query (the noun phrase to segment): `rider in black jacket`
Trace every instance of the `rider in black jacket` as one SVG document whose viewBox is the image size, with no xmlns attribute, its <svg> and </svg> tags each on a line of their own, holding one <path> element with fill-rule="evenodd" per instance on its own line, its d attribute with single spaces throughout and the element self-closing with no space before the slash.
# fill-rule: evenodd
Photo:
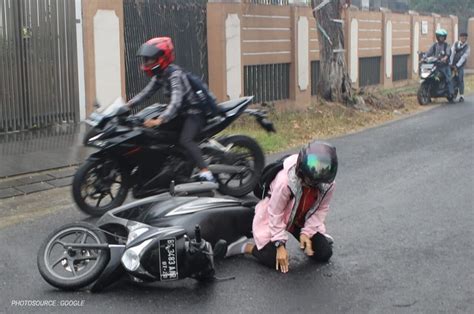
<svg viewBox="0 0 474 314">
<path fill-rule="evenodd" d="M 179 115 L 184 116 L 184 121 L 180 135 L 179 144 L 185 148 L 200 170 L 199 178 L 204 181 L 210 181 L 215 182 L 214 178 L 202 156 L 202 153 L 195 139 L 205 125 L 206 121 L 206 116 L 205 109 L 200 105 L 201 101 L 198 96 L 193 90 L 187 75 L 180 67 L 172 63 L 175 59 L 174 47 L 171 38 L 167 37 L 160 37 L 150 39 L 140 47 L 137 56 L 142 57 L 143 59 L 141 68 L 151 79 L 147 86 L 138 94 L 130 100 L 127 104 L 131 108 L 143 101 L 148 99 L 162 87 L 165 89 L 165 95 L 169 97 L 170 101 L 166 109 L 158 118 L 145 121 L 144 125 L 147 127 L 156 127 L 173 119 Z"/>
<path fill-rule="evenodd" d="M 449 65 L 449 59 L 451 54 L 451 50 L 449 45 L 446 41 L 448 33 L 443 29 L 439 29 L 435 32 L 437 41 L 427 52 L 426 57 L 431 57 L 433 56 L 438 58 L 441 63 L 438 68 L 441 73 L 445 76 L 446 82 L 448 86 L 449 92 L 450 99 L 454 93 L 454 88 L 453 83 L 451 77 L 452 76 L 451 69 Z"/>
</svg>

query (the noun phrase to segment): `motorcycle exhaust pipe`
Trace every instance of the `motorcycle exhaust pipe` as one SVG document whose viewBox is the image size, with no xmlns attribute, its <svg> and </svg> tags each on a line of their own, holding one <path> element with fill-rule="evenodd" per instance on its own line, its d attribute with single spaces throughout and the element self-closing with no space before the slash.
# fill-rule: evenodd
<svg viewBox="0 0 474 314">
<path fill-rule="evenodd" d="M 238 174 L 243 172 L 247 170 L 247 167 L 243 166 L 236 166 L 221 164 L 213 164 L 208 167 L 210 171 L 214 174 L 224 173 L 231 174 Z"/>
</svg>

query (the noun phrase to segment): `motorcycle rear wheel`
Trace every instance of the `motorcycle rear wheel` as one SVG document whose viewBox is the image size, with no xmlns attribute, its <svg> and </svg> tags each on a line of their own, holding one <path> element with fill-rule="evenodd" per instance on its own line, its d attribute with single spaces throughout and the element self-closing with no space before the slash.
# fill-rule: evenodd
<svg viewBox="0 0 474 314">
<path fill-rule="evenodd" d="M 245 172 L 237 174 L 217 174 L 217 180 L 219 184 L 219 191 L 223 194 L 235 197 L 241 197 L 246 195 L 252 191 L 257 183 L 260 177 L 265 164 L 265 157 L 261 148 L 257 142 L 248 136 L 237 135 L 224 138 L 218 141 L 225 146 L 232 145 L 232 147 L 225 158 L 228 158 L 224 162 L 225 164 L 239 166 L 245 166 L 248 168 Z"/>
<path fill-rule="evenodd" d="M 89 215 L 94 216 L 101 216 L 106 212 L 123 204 L 127 196 L 129 188 L 127 173 L 115 162 L 110 160 L 87 160 L 78 170 L 74 176 L 72 187 L 73 198 L 80 210 Z M 105 206 L 100 203 L 104 200 L 110 200 Z"/>
<path fill-rule="evenodd" d="M 66 245 L 73 243 L 76 244 L 102 244 L 107 243 L 105 234 L 95 226 L 91 224 L 83 222 L 78 222 L 66 225 L 54 231 L 48 236 L 39 249 L 37 257 L 37 264 L 40 274 L 48 283 L 57 288 L 64 290 L 75 290 L 83 288 L 97 280 L 105 268 L 109 260 L 109 253 L 108 249 L 71 248 Z"/>
</svg>

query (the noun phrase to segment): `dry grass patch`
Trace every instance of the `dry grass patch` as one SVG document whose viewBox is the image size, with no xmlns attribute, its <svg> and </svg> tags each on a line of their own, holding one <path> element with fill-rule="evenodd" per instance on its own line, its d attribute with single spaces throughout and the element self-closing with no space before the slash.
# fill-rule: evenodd
<svg viewBox="0 0 474 314">
<path fill-rule="evenodd" d="M 439 99 L 429 106 L 420 106 L 417 101 L 416 92 L 419 85 L 415 81 L 408 85 L 392 89 L 368 88 L 356 95 L 364 99 L 365 105 L 356 107 L 360 109 L 351 108 L 340 104 L 317 101 L 304 111 L 289 111 L 277 112 L 269 107 L 269 117 L 274 123 L 277 130 L 277 134 L 268 134 L 260 128 L 252 118 L 245 117 L 235 122 L 232 126 L 225 130 L 223 134 L 246 134 L 256 139 L 268 154 L 300 146 L 314 139 L 326 139 L 356 132 L 394 120 L 402 118 L 418 112 L 425 111 L 446 101 Z M 466 81 L 466 94 L 474 90 L 474 76 L 467 76 Z"/>
</svg>

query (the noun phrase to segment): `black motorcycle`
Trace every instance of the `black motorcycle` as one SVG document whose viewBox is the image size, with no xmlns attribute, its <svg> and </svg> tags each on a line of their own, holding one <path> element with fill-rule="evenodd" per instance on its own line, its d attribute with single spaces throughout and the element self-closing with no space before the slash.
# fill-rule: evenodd
<svg viewBox="0 0 474 314">
<path fill-rule="evenodd" d="M 428 105 L 432 100 L 432 98 L 446 97 L 450 103 L 457 97 L 458 91 L 458 87 L 453 83 L 457 81 L 457 72 L 453 72 L 454 76 L 451 78 L 454 86 L 454 94 L 449 96 L 449 91 L 445 76 L 443 74 L 439 69 L 441 67 L 448 66 L 447 64 L 440 61 L 435 57 L 430 57 L 426 58 L 423 58 L 420 67 L 421 86 L 419 88 L 417 95 L 418 103 L 421 105 Z"/>
<path fill-rule="evenodd" d="M 189 277 L 202 281 L 215 280 L 214 259 L 224 257 L 227 250 L 227 243 L 231 243 L 243 236 L 250 236 L 255 203 L 222 198 L 201 198 L 187 195 L 217 187 L 217 183 L 191 183 L 169 188 L 170 192 L 135 201 L 105 213 L 95 225 L 83 222 L 68 224 L 52 232 L 43 243 L 38 253 L 37 263 L 41 276 L 54 287 L 65 290 L 75 290 L 88 287 L 92 291 L 99 291 L 128 274 L 134 282 L 171 281 Z"/>
<path fill-rule="evenodd" d="M 88 121 L 93 127 L 86 136 L 85 143 L 100 150 L 91 155 L 78 170 L 73 179 L 72 190 L 74 200 L 81 210 L 90 215 L 99 216 L 109 210 L 121 205 L 125 200 L 130 188 L 135 198 L 141 198 L 161 193 L 167 190 L 172 180 L 179 184 L 193 182 L 197 176 L 197 172 L 185 150 L 178 145 L 178 127 L 181 123 L 178 118 L 156 129 L 142 127 L 144 121 L 157 117 L 166 109 L 165 105 L 154 105 L 146 108 L 135 115 L 130 116 L 125 106 L 117 103 L 101 112 L 93 112 Z M 252 97 L 246 97 L 219 104 L 223 115 L 210 119 L 199 137 L 204 158 L 219 184 L 219 190 L 222 194 L 238 197 L 245 195 L 252 191 L 258 180 L 265 163 L 263 151 L 257 142 L 248 136 L 238 135 L 213 138 L 244 113 L 251 115 L 267 132 L 275 132 L 273 125 L 267 118 L 264 111 L 246 108 L 251 104 Z"/>
</svg>

